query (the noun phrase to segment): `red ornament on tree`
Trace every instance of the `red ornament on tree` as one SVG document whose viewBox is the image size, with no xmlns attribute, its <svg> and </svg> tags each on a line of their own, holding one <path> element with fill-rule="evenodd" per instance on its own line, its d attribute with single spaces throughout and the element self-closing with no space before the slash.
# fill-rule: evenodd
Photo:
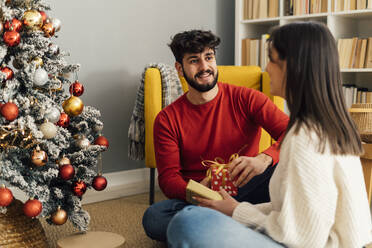
<svg viewBox="0 0 372 248">
<path fill-rule="evenodd" d="M 6 30 L 13 31 L 20 32 L 20 31 L 22 27 L 22 22 L 15 18 L 14 19 L 13 17 L 12 22 L 7 21 L 4 26 Z"/>
<path fill-rule="evenodd" d="M 107 139 L 103 136 L 99 136 L 99 138 L 98 136 L 94 142 L 95 145 L 105 146 L 107 148 L 109 147 L 109 143 Z"/>
<path fill-rule="evenodd" d="M 3 185 L 2 185 L 0 189 L 0 205 L 1 207 L 5 207 L 9 205 L 13 200 L 13 195 L 11 191 Z"/>
<path fill-rule="evenodd" d="M 24 204 L 23 209 L 23 211 L 25 215 L 32 218 L 37 216 L 41 213 L 42 209 L 42 204 L 39 200 L 31 198 Z"/>
<path fill-rule="evenodd" d="M 13 102 L 10 102 L 3 104 L 0 111 L 2 115 L 6 120 L 11 121 L 15 120 L 18 116 L 19 110 L 16 104 L 12 103 Z"/>
<path fill-rule="evenodd" d="M 99 174 L 100 175 L 95 176 L 92 183 L 93 188 L 98 191 L 101 191 L 105 189 L 107 185 L 107 181 L 105 177 L 104 177 Z"/>
<path fill-rule="evenodd" d="M 59 171 L 59 175 L 62 179 L 67 181 L 68 180 L 72 179 L 74 177 L 75 173 L 74 167 L 70 164 L 67 164 L 60 166 Z"/>
<path fill-rule="evenodd" d="M 73 84 L 70 85 L 69 90 L 70 94 L 71 94 L 78 97 L 79 96 L 81 96 L 84 92 L 84 87 L 80 82 L 76 80 Z"/>
<path fill-rule="evenodd" d="M 6 31 L 3 36 L 3 39 L 6 44 L 11 47 L 17 46 L 20 42 L 21 38 L 19 33 L 15 31 Z"/>
<path fill-rule="evenodd" d="M 66 128 L 69 126 L 70 119 L 68 115 L 65 113 L 61 113 L 60 116 L 59 120 L 56 124 L 59 126 Z"/>
<path fill-rule="evenodd" d="M 5 82 L 7 80 L 8 80 L 12 79 L 14 75 L 14 74 L 11 68 L 7 67 L 2 67 L 0 70 L 2 72 L 6 74 Z"/>
<path fill-rule="evenodd" d="M 72 190 L 75 195 L 79 197 L 81 197 L 86 191 L 87 187 L 85 183 L 86 182 L 84 182 L 80 180 L 76 181 L 72 184 Z"/>
<path fill-rule="evenodd" d="M 43 23 L 45 23 L 47 19 L 47 14 L 43 11 L 39 11 L 40 15 L 41 13 Z"/>
</svg>

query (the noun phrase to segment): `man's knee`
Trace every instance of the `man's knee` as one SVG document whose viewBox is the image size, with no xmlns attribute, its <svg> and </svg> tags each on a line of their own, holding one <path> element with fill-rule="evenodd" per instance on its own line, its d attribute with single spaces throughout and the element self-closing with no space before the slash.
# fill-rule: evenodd
<svg viewBox="0 0 372 248">
<path fill-rule="evenodd" d="M 142 219 L 142 224 L 145 231 L 146 235 L 152 239 L 160 240 L 162 239 L 158 234 L 158 226 L 155 224 L 158 222 L 157 219 L 160 218 L 159 212 L 153 205 L 149 207 L 145 212 Z"/>
</svg>

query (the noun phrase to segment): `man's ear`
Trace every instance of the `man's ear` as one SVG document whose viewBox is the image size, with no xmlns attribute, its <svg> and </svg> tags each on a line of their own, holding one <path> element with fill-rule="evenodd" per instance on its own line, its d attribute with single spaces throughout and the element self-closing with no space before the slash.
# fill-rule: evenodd
<svg viewBox="0 0 372 248">
<path fill-rule="evenodd" d="M 176 61 L 175 63 L 175 67 L 179 75 L 183 77 L 184 75 L 183 76 L 183 71 L 181 63 L 180 63 Z"/>
</svg>

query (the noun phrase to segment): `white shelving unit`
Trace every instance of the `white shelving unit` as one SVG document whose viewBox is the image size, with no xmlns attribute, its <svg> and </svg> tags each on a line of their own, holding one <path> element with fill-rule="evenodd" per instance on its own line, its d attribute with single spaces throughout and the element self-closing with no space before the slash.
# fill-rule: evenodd
<svg viewBox="0 0 372 248">
<path fill-rule="evenodd" d="M 372 37 L 372 9 L 368 9 L 337 12 L 332 12 L 331 8 L 332 0 L 328 0 L 328 11 L 324 13 L 311 14 L 296 16 L 284 16 L 284 5 L 286 0 L 279 0 L 279 17 L 263 19 L 243 20 L 243 8 L 244 0 L 235 0 L 235 65 L 241 65 L 241 60 L 242 40 L 246 38 L 255 38 L 260 39 L 262 34 L 268 33 L 271 27 L 298 21 L 317 21 L 325 23 L 330 29 L 336 40 L 340 38 L 350 38 L 354 37 L 365 38 Z M 372 91 L 372 68 L 364 68 L 362 69 L 341 69 L 342 77 L 344 82 L 352 83 L 358 86 L 368 88 Z"/>
</svg>

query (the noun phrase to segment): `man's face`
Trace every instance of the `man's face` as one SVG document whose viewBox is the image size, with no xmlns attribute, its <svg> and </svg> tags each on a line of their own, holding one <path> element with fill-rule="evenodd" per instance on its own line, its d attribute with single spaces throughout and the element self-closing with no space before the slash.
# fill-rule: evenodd
<svg viewBox="0 0 372 248">
<path fill-rule="evenodd" d="M 176 67 L 179 73 L 184 76 L 187 82 L 191 87 L 200 92 L 206 92 L 210 90 L 215 86 L 217 82 L 218 74 L 214 50 L 209 48 L 205 48 L 203 52 L 199 53 L 186 53 L 183 58 L 183 62 L 182 65 L 176 62 Z"/>
</svg>

